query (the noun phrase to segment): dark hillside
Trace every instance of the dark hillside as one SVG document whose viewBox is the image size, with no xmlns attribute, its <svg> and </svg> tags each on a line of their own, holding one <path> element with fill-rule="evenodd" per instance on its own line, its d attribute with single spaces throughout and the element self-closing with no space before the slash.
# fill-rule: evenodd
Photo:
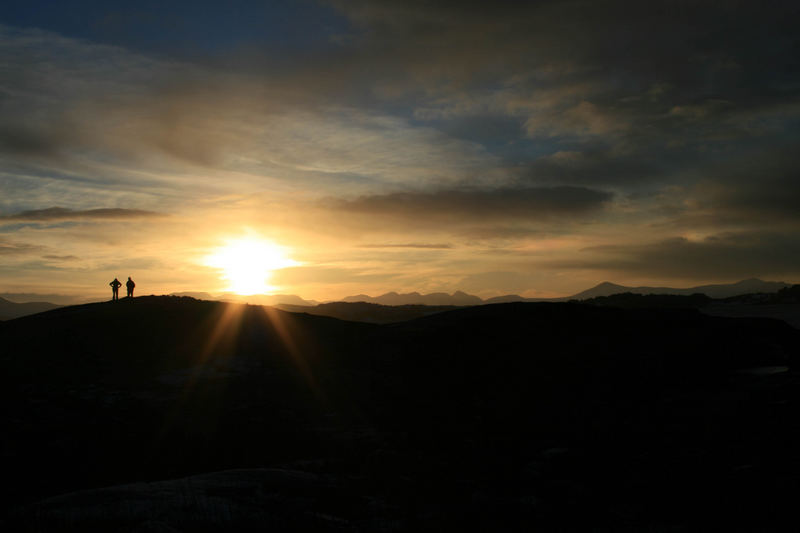
<svg viewBox="0 0 800 533">
<path fill-rule="evenodd" d="M 262 308 L 171 297 L 148 297 L 60 309 L 0 324 L 3 435 L 0 451 L 6 465 L 6 518 L 13 531 L 129 530 L 155 523 L 180 531 L 263 530 L 264 524 L 320 531 L 487 529 L 659 529 L 714 528 L 775 529 L 792 516 L 800 471 L 796 360 L 800 347 L 799 332 L 776 320 L 719 318 L 684 309 L 623 309 L 577 304 L 500 304 L 459 309 L 396 324 L 377 326 Z M 99 490 L 40 501 L 50 496 L 92 487 Z"/>
<path fill-rule="evenodd" d="M 280 309 L 291 312 L 333 317 L 345 320 L 381 324 L 400 322 L 406 321 L 445 311 L 459 309 L 455 306 L 409 305 L 385 305 L 363 302 L 333 302 L 311 306 L 302 306 L 282 304 L 275 306 Z"/>
<path fill-rule="evenodd" d="M 698 309 L 707 315 L 726 317 L 761 317 L 779 319 L 800 330 L 800 285 L 784 288 L 775 293 L 752 293 L 721 299 L 713 299 L 701 293 L 689 295 L 657 294 L 637 294 L 628 292 L 606 296 L 600 296 L 581 301 L 581 303 L 607 307 L 618 307 L 628 309 Z"/>
<path fill-rule="evenodd" d="M 594 305 L 612 307 L 619 307 L 629 309 L 665 309 L 669 308 L 676 309 L 698 309 L 708 306 L 713 300 L 709 297 L 703 294 L 698 293 L 690 295 L 652 294 L 645 295 L 627 292 L 606 296 L 600 296 L 584 300 L 580 303 Z"/>
</svg>

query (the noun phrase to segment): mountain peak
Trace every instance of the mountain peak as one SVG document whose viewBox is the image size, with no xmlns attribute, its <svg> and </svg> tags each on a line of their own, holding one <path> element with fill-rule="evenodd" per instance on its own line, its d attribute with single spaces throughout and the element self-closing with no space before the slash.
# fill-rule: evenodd
<svg viewBox="0 0 800 533">
<path fill-rule="evenodd" d="M 622 285 L 616 284 L 609 281 L 603 281 L 594 287 L 595 289 L 599 288 L 612 287 L 623 287 Z"/>
<path fill-rule="evenodd" d="M 733 284 L 734 285 L 746 285 L 757 284 L 761 284 L 765 283 L 764 281 L 758 278 L 752 277 L 754 278 L 750 278 L 742 280 Z"/>
</svg>

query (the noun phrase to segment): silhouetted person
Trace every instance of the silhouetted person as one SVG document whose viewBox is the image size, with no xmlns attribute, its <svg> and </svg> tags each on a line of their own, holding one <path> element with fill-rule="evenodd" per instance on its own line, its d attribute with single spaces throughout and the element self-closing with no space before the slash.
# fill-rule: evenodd
<svg viewBox="0 0 800 533">
<path fill-rule="evenodd" d="M 110 281 L 110 285 L 112 288 L 112 301 L 114 300 L 118 300 L 119 296 L 119 288 L 122 284 L 116 277 L 111 283 Z"/>
<path fill-rule="evenodd" d="M 135 284 L 131 278 L 132 277 L 128 277 L 128 279 L 126 283 L 127 291 L 127 297 L 133 297 L 133 295 Z"/>
</svg>

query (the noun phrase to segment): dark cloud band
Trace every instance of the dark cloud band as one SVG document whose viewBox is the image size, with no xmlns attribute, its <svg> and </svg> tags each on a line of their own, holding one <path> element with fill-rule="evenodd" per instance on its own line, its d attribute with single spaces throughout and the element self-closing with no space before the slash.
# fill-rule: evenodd
<svg viewBox="0 0 800 533">
<path fill-rule="evenodd" d="M 612 193 L 581 187 L 563 187 L 480 190 L 447 190 L 432 192 L 403 192 L 359 197 L 355 199 L 330 201 L 329 205 L 336 209 L 358 214 L 392 216 L 414 218 L 466 217 L 465 220 L 488 219 L 511 219 L 538 220 L 561 216 L 570 216 L 586 214 L 599 210 L 612 199 Z"/>
<path fill-rule="evenodd" d="M 98 219 L 112 220 L 145 218 L 163 216 L 162 214 L 153 211 L 134 209 L 112 208 L 102 208 L 86 210 L 74 210 L 58 207 L 36 210 L 30 210 L 10 215 L 0 216 L 0 220 L 7 221 L 58 221 L 65 220 Z"/>
<path fill-rule="evenodd" d="M 756 232 L 718 234 L 699 241 L 692 241 L 682 237 L 642 245 L 608 245 L 585 248 L 583 252 L 588 258 L 557 262 L 550 265 L 560 268 L 590 269 L 620 272 L 629 275 L 648 275 L 666 278 L 701 279 L 739 279 L 757 276 L 792 276 L 797 274 L 797 266 L 800 262 L 800 243 L 794 233 Z"/>
<path fill-rule="evenodd" d="M 407 243 L 403 244 L 367 244 L 360 246 L 363 248 L 378 249 L 389 248 L 387 249 L 396 248 L 426 249 L 451 249 L 452 245 L 444 243 L 439 244 L 435 243 L 427 244 L 429 243 Z"/>
</svg>

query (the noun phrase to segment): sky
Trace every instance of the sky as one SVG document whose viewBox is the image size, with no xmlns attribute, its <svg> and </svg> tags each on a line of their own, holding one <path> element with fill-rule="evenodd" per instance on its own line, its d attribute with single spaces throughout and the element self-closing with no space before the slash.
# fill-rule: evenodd
<svg viewBox="0 0 800 533">
<path fill-rule="evenodd" d="M 387 1 L 151 2 L 7 0 L 0 5 L 0 292 L 106 297 L 110 279 L 133 277 L 139 294 L 246 291 L 249 277 L 263 281 L 262 290 L 327 301 L 358 293 L 464 291 L 486 297 L 503 294 L 543 297 L 570 295 L 605 280 L 628 285 L 690 286 L 751 278 L 800 282 L 800 31 L 800 3 L 735 1 Z"/>
</svg>

